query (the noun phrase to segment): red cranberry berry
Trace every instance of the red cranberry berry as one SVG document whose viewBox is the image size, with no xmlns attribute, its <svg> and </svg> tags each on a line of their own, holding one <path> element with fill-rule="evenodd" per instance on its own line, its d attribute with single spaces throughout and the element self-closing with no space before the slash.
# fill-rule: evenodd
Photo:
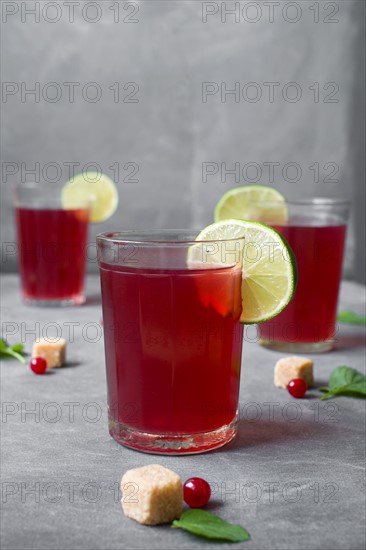
<svg viewBox="0 0 366 550">
<path fill-rule="evenodd" d="M 199 508 L 205 506 L 208 502 L 211 496 L 211 492 L 210 485 L 204 479 L 196 477 L 187 479 L 183 486 L 184 498 L 185 502 L 192 508 Z"/>
<path fill-rule="evenodd" d="M 45 373 L 47 369 L 47 363 L 45 359 L 41 357 L 35 357 L 37 358 L 32 358 L 30 362 L 30 367 L 33 372 L 38 375 L 41 375 Z"/>
<path fill-rule="evenodd" d="M 303 398 L 308 388 L 306 382 L 303 380 L 298 378 L 290 381 L 287 387 L 288 392 L 294 397 L 297 398 Z"/>
</svg>

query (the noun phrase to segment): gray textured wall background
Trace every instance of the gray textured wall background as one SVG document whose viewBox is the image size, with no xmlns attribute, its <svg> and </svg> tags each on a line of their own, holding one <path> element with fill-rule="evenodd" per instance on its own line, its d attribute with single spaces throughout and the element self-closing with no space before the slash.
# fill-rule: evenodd
<svg viewBox="0 0 366 550">
<path fill-rule="evenodd" d="M 329 2 L 242 2 L 152 1 L 75 2 L 73 15 L 68 2 L 2 2 L 2 181 L 1 216 L 4 270 L 16 270 L 16 258 L 12 253 L 4 254 L 4 244 L 15 242 L 10 185 L 21 179 L 35 179 L 25 171 L 39 166 L 40 178 L 68 180 L 68 163 L 79 162 L 76 173 L 89 162 L 97 163 L 107 175 L 116 177 L 110 166 L 119 167 L 118 185 L 120 200 L 118 211 L 109 221 L 91 228 L 90 241 L 101 231 L 130 228 L 201 227 L 212 221 L 213 208 L 219 197 L 232 186 L 254 182 L 273 185 L 290 198 L 313 195 L 350 198 L 353 208 L 347 243 L 346 275 L 364 281 L 365 226 L 364 119 L 364 3 L 356 0 Z M 242 94 L 237 102 L 232 94 L 223 98 L 217 93 L 202 100 L 202 82 L 224 83 L 231 90 L 238 81 Z M 229 169 L 240 162 L 241 176 L 219 173 L 203 178 L 203 167 L 208 161 L 219 167 L 224 162 Z M 24 92 L 36 86 L 40 89 L 39 98 Z M 236 6 L 240 9 L 235 16 L 223 12 Z M 270 82 L 275 83 L 273 102 L 269 97 Z M 269 164 L 278 163 L 271 181 Z M 134 166 L 138 168 L 132 182 L 127 179 Z M 102 93 L 99 101 L 93 101 L 97 90 Z M 69 91 L 74 86 L 74 102 L 70 100 Z M 118 82 L 120 101 L 114 100 Z M 252 101 L 256 94 L 262 94 L 258 101 Z M 88 269 L 96 269 L 91 261 Z"/>
</svg>

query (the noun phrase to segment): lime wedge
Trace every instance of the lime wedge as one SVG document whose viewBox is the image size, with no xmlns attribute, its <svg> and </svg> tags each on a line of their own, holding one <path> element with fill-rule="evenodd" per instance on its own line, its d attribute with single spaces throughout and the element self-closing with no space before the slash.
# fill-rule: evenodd
<svg viewBox="0 0 366 550">
<path fill-rule="evenodd" d="M 261 223 L 234 219 L 230 219 L 213 223 L 202 230 L 196 238 L 197 241 L 217 241 L 244 237 L 244 245 L 242 253 L 242 310 L 240 322 L 247 324 L 253 324 L 263 322 L 274 317 L 285 308 L 294 295 L 297 281 L 297 269 L 295 257 L 286 240 L 275 230 Z M 198 245 L 192 245 L 188 252 L 188 265 L 198 265 Z M 205 260 L 217 266 L 220 262 L 220 255 L 209 254 Z"/>
<path fill-rule="evenodd" d="M 242 262 L 244 243 L 241 225 L 231 226 L 230 231 L 226 231 L 225 227 L 217 229 L 218 223 L 206 228 L 206 233 L 201 232 L 196 238 L 197 244 L 189 245 L 187 257 L 187 265 L 190 270 L 198 270 L 194 279 L 200 300 L 206 307 L 211 307 L 224 317 L 230 316 L 239 321 L 242 311 L 241 287 L 242 273 Z M 206 276 L 202 276 L 202 270 L 208 270 Z"/>
<path fill-rule="evenodd" d="M 95 172 L 88 172 L 85 174 L 79 174 L 65 184 L 61 192 L 62 203 L 64 208 L 78 208 L 81 204 L 85 204 L 89 203 L 91 209 L 90 220 L 93 223 L 101 222 L 111 217 L 116 210 L 118 203 L 118 193 L 114 182 L 108 177 L 102 174 Z"/>
<path fill-rule="evenodd" d="M 228 219 L 243 219 L 253 221 L 259 221 L 264 223 L 279 224 L 285 224 L 288 218 L 288 209 L 284 197 L 275 188 L 259 185 L 253 185 L 238 187 L 231 189 L 223 195 L 216 205 L 214 215 L 216 221 Z"/>
</svg>

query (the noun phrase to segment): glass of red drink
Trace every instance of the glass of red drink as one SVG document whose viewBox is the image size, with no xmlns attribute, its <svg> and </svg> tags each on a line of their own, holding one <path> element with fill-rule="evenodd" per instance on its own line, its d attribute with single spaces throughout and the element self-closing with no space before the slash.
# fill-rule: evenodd
<svg viewBox="0 0 366 550">
<path fill-rule="evenodd" d="M 86 260 L 86 249 L 89 220 L 89 206 L 83 199 L 75 200 L 75 207 L 71 209 L 62 207 L 61 190 L 57 186 L 39 183 L 25 183 L 17 186 L 15 190 L 15 212 L 20 275 L 23 300 L 29 305 L 52 306 L 77 305 L 85 302 L 84 289 L 84 283 Z"/>
<path fill-rule="evenodd" d="M 287 201 L 287 222 L 272 223 L 268 220 L 262 219 L 282 234 L 291 246 L 296 258 L 298 270 L 298 280 L 295 296 L 282 312 L 273 319 L 259 325 L 260 343 L 269 348 L 281 351 L 305 353 L 329 351 L 333 347 L 335 335 L 337 306 L 342 270 L 342 266 L 349 206 L 348 201 L 323 198 L 316 198 L 302 201 Z M 268 204 L 263 209 L 261 204 L 257 204 L 259 211 L 272 212 L 274 220 L 278 217 L 275 212 L 283 212 L 284 203 Z"/>
<path fill-rule="evenodd" d="M 171 454 L 188 454 L 207 451 L 228 443 L 236 434 L 243 328 L 240 323 L 243 238 L 215 241 L 195 241 L 196 232 L 188 231 L 165 231 L 105 233 L 97 237 L 98 258 L 100 270 L 102 296 L 110 434 L 118 443 L 144 452 Z M 192 246 L 199 251 L 200 261 L 190 261 Z M 209 256 L 220 249 L 220 263 L 211 262 Z"/>
</svg>

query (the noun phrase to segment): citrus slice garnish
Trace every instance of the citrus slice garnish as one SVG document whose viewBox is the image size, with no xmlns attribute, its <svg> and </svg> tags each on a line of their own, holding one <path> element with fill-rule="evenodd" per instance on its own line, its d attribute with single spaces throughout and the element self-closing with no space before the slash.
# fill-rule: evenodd
<svg viewBox="0 0 366 550">
<path fill-rule="evenodd" d="M 297 278 L 297 269 L 295 257 L 286 240 L 275 230 L 259 222 L 230 219 L 213 223 L 202 230 L 196 237 L 196 241 L 222 241 L 244 237 L 244 241 L 242 253 L 242 284 L 241 288 L 242 308 L 240 322 L 247 324 L 260 323 L 275 317 L 291 300 L 295 293 Z M 189 266 L 196 267 L 199 259 L 200 249 L 198 245 L 193 245 L 189 248 L 187 261 Z M 223 266 L 222 259 L 222 250 L 218 251 L 217 255 L 211 253 L 206 256 L 206 262 L 213 263 L 212 267 Z"/>
<path fill-rule="evenodd" d="M 214 213 L 215 221 L 219 221 L 227 219 L 241 219 L 281 225 L 286 223 L 288 218 L 288 208 L 284 197 L 274 188 L 261 185 L 251 185 L 249 186 L 242 186 L 231 189 L 223 195 L 216 205 Z"/>
<path fill-rule="evenodd" d="M 81 205 L 89 204 L 90 208 L 90 221 L 93 223 L 101 222 L 111 217 L 116 210 L 118 205 L 118 194 L 117 189 L 113 181 L 105 175 L 95 172 L 80 173 L 66 183 L 61 192 L 62 204 L 64 208 L 80 208 Z"/>
</svg>

